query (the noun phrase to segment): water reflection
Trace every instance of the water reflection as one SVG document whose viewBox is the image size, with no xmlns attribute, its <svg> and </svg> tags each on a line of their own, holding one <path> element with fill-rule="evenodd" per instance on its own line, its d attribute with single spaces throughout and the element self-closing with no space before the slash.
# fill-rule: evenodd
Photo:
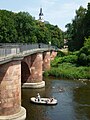
<svg viewBox="0 0 90 120">
<path fill-rule="evenodd" d="M 90 120 L 90 83 L 86 83 L 86 82 L 78 88 L 76 89 L 74 89 L 74 101 L 76 101 L 77 105 L 75 107 L 77 118 L 79 120 Z"/>
<path fill-rule="evenodd" d="M 22 89 L 22 106 L 24 106 L 26 108 L 27 112 L 27 119 L 25 120 L 90 120 L 90 87 L 90 83 L 86 84 L 85 84 L 80 81 L 62 80 L 49 79 L 45 79 L 46 83 L 46 84 L 45 88 L 37 89 Z M 35 95 L 39 92 L 42 97 L 50 97 L 54 96 L 58 101 L 58 104 L 53 106 L 37 105 L 30 102 L 30 98 L 33 96 L 37 96 Z"/>
</svg>

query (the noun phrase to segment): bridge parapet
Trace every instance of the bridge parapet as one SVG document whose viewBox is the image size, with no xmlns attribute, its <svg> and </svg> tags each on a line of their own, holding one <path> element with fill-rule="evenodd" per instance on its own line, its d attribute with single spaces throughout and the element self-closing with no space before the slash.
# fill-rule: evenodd
<svg viewBox="0 0 90 120">
<path fill-rule="evenodd" d="M 46 44 L 41 43 L 37 44 L 29 44 L 23 43 L 25 44 L 18 43 L 20 44 L 12 43 L 3 43 L 5 44 L 1 43 L 0 44 L 0 59 L 3 57 L 5 57 L 10 55 L 14 55 L 22 53 L 26 53 L 31 50 L 34 51 L 32 50 L 38 49 L 36 50 L 41 50 L 42 52 L 42 48 L 44 51 L 44 49 L 51 50 L 55 48 L 54 46 L 50 46 Z"/>
</svg>

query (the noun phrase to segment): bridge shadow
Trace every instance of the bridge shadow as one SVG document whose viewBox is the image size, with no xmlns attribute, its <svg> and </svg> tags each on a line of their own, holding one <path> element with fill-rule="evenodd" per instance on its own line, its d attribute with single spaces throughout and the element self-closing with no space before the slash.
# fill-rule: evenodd
<svg viewBox="0 0 90 120">
<path fill-rule="evenodd" d="M 36 61 L 37 54 L 33 54 L 35 55 L 32 55 L 31 60 L 31 66 L 32 68 L 33 64 L 35 64 L 35 59 Z"/>
<path fill-rule="evenodd" d="M 4 68 L 4 65 L 0 65 L 0 84 L 1 84 L 5 75 L 7 71 L 10 66 L 5 66 Z M 1 85 L 0 87 L 1 89 Z"/>
<path fill-rule="evenodd" d="M 30 71 L 28 66 L 26 62 L 22 61 L 21 64 L 21 83 L 23 86 L 23 83 L 26 83 L 30 75 Z"/>
</svg>

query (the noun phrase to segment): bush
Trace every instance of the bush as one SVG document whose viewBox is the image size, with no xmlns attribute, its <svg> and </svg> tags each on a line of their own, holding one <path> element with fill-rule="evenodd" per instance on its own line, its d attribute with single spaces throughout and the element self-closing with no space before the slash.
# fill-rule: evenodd
<svg viewBox="0 0 90 120">
<path fill-rule="evenodd" d="M 48 71 L 46 71 L 42 74 L 46 77 L 50 76 L 49 75 Z"/>
<path fill-rule="evenodd" d="M 86 45 L 84 48 L 83 46 L 80 50 L 79 54 L 83 53 L 87 55 L 88 55 L 88 47 Z"/>
<path fill-rule="evenodd" d="M 52 62 L 51 60 L 51 66 L 54 67 L 58 67 L 58 63 L 61 61 L 60 58 L 56 57 Z"/>
<path fill-rule="evenodd" d="M 75 65 L 68 63 L 62 63 L 64 64 L 60 64 L 58 68 L 52 67 L 51 70 L 48 71 L 48 76 L 52 76 L 62 78 L 75 79 L 86 79 L 84 78 L 89 79 L 90 79 L 90 71 L 89 67 L 76 67 Z"/>
<path fill-rule="evenodd" d="M 88 66 L 90 66 L 90 54 L 89 56 L 88 54 L 87 59 Z"/>
<path fill-rule="evenodd" d="M 57 56 L 57 57 L 61 57 L 65 56 L 65 53 L 61 51 L 58 51 Z"/>
<path fill-rule="evenodd" d="M 50 70 L 44 73 L 47 74 L 45 75 L 52 76 L 61 78 L 76 79 L 90 79 L 90 67 L 82 66 L 78 66 L 77 68 L 77 61 L 79 61 L 79 64 L 82 65 L 87 65 L 87 61 L 89 66 L 90 64 L 90 55 L 87 56 L 86 54 L 81 52 L 80 54 L 77 52 L 73 53 L 71 53 L 67 56 L 60 57 L 56 57 L 51 63 L 51 70 Z"/>
<path fill-rule="evenodd" d="M 79 65 L 83 65 L 83 66 L 87 65 L 87 57 L 85 53 L 81 53 L 79 57 L 78 56 L 78 61 Z"/>
<path fill-rule="evenodd" d="M 90 37 L 87 39 L 86 40 L 84 44 L 84 47 L 81 48 L 78 54 L 78 64 L 83 66 L 87 66 L 90 65 Z"/>
<path fill-rule="evenodd" d="M 62 57 L 61 60 L 62 64 L 63 62 L 72 63 L 76 63 L 77 61 L 77 56 L 75 55 L 67 55 L 69 56 Z"/>
</svg>

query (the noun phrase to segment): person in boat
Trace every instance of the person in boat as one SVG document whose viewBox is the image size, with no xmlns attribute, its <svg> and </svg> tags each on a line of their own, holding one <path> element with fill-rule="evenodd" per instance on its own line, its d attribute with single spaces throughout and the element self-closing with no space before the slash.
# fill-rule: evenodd
<svg viewBox="0 0 90 120">
<path fill-rule="evenodd" d="M 50 98 L 50 102 L 51 102 L 55 99 L 54 98 L 55 97 Z"/>
<path fill-rule="evenodd" d="M 37 93 L 37 97 L 38 101 L 40 101 L 40 97 L 41 98 L 39 93 Z"/>
<path fill-rule="evenodd" d="M 46 104 L 50 103 L 49 102 L 48 98 L 46 101 Z"/>
</svg>

